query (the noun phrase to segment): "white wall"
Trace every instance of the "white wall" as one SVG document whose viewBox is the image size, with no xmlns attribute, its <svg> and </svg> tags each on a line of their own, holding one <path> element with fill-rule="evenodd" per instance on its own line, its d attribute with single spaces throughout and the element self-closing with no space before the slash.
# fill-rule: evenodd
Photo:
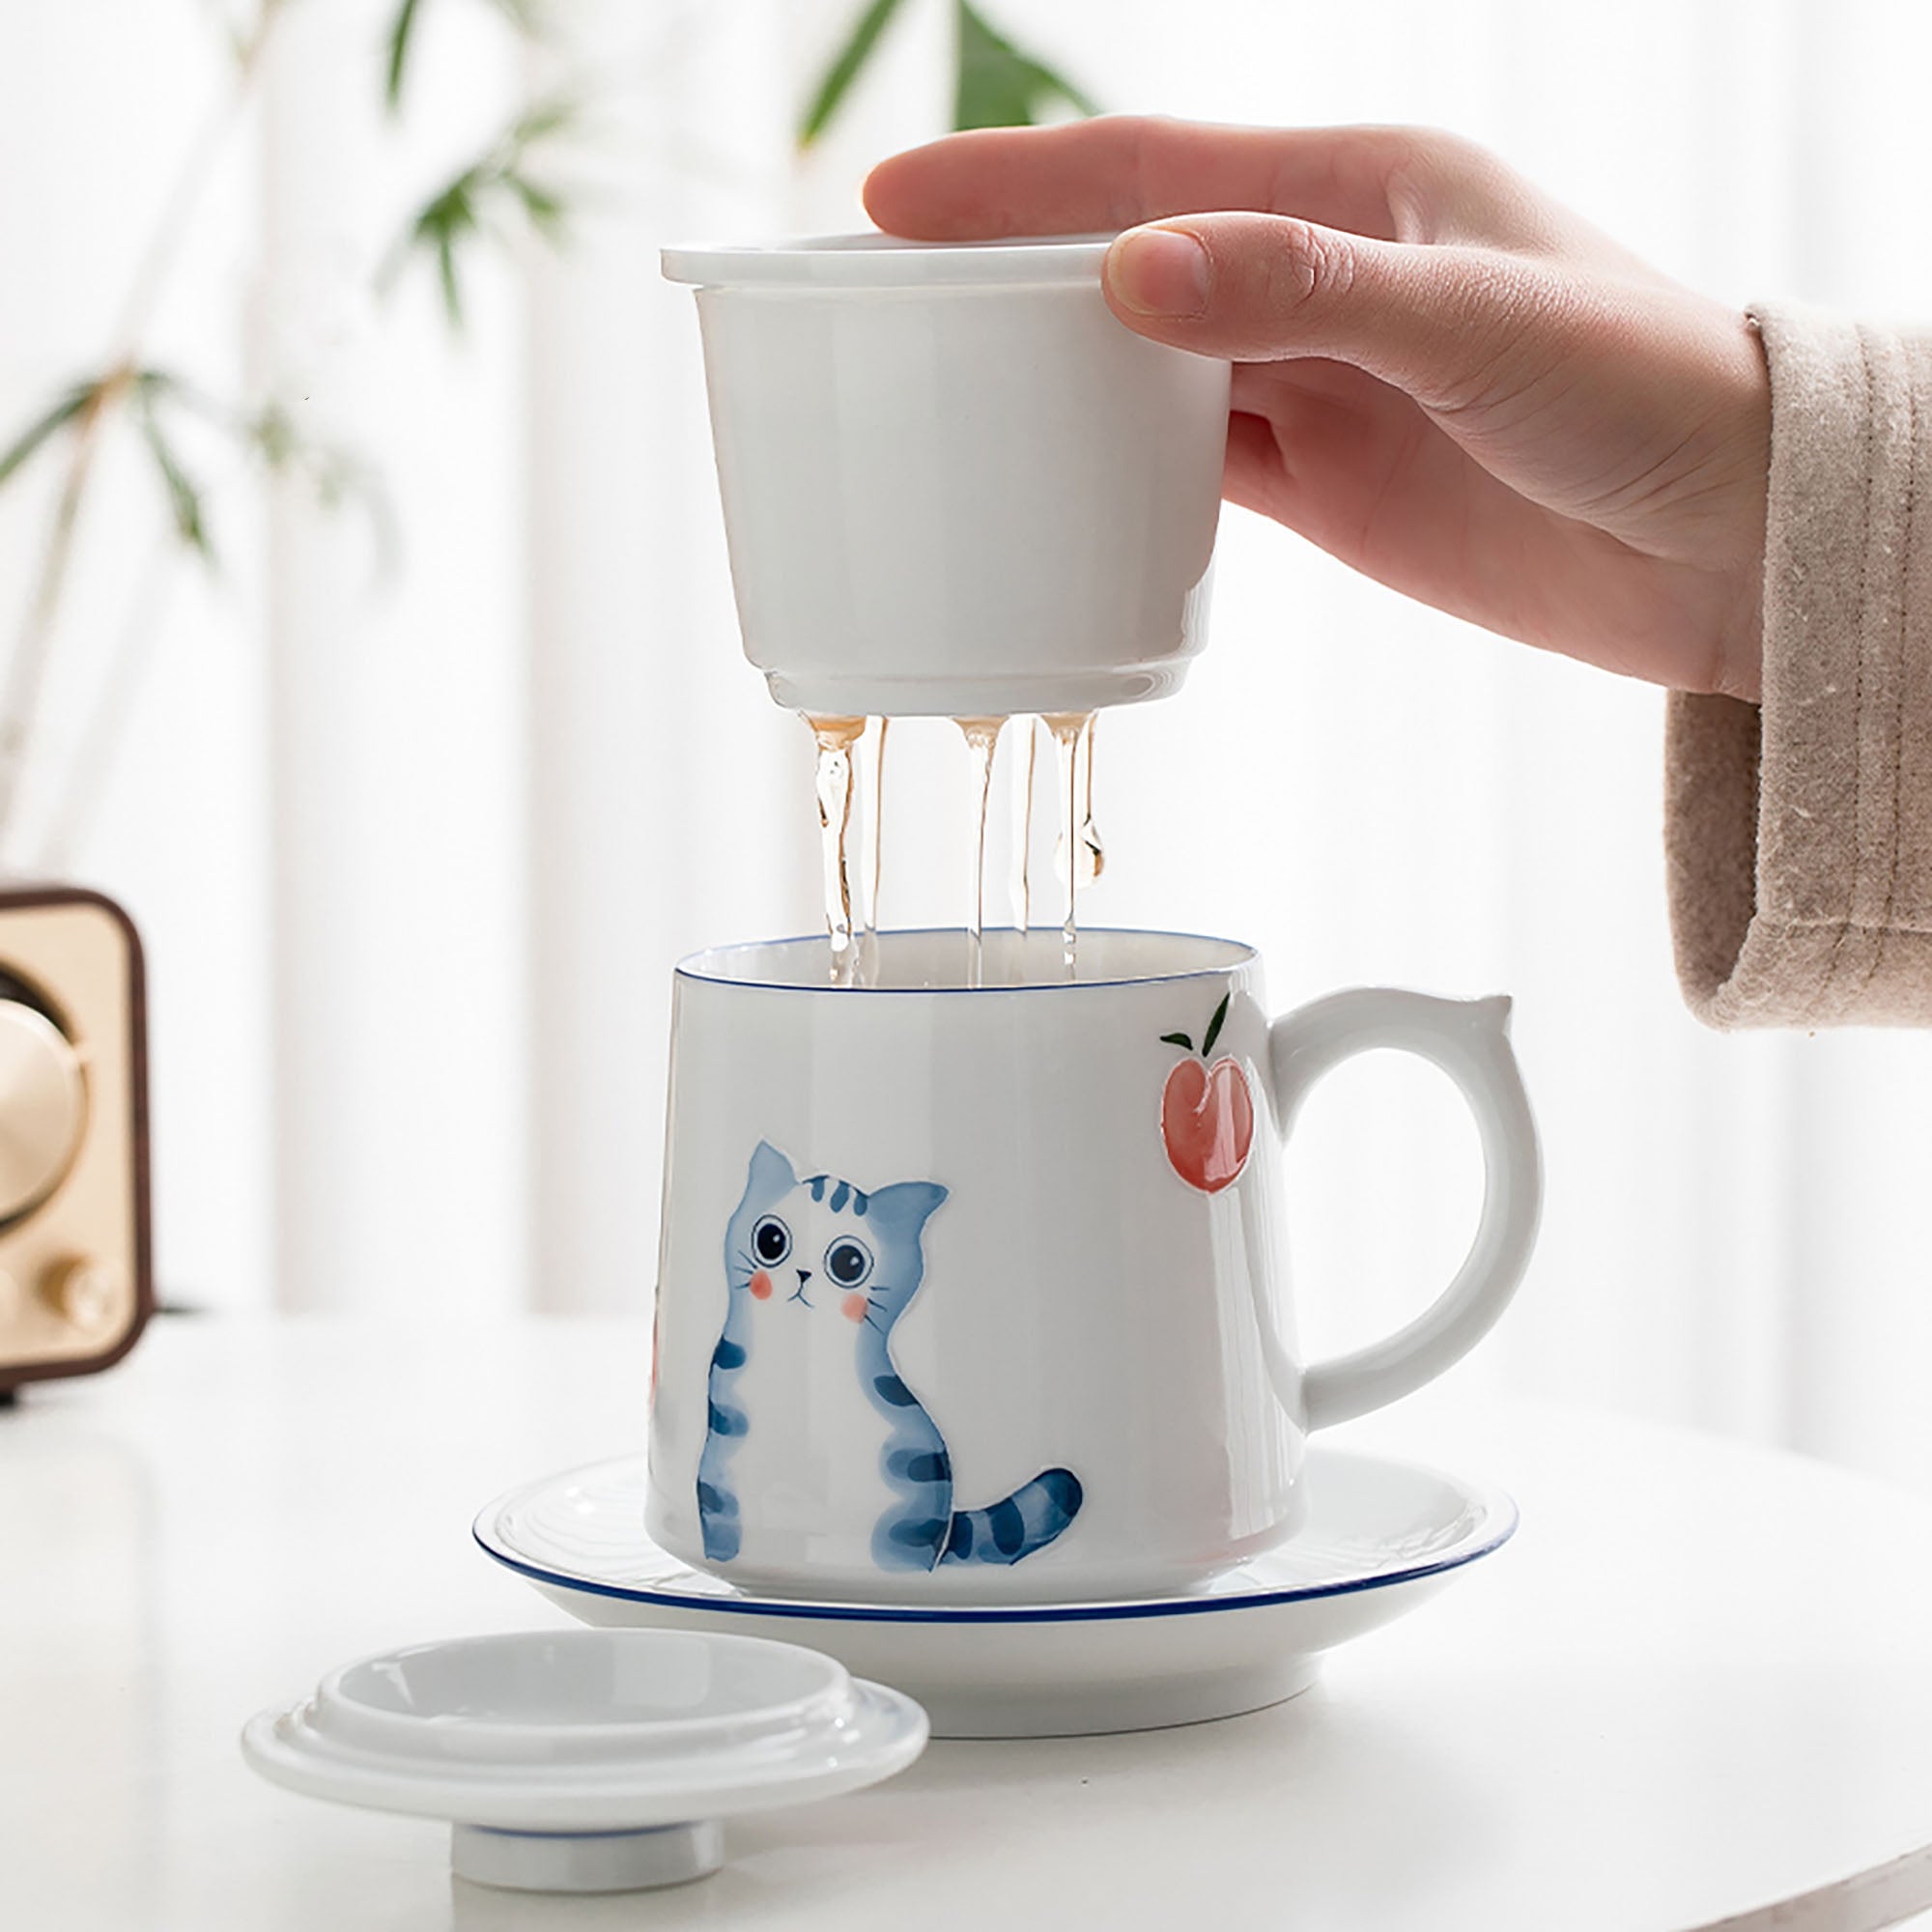
<svg viewBox="0 0 1932 1932">
<path fill-rule="evenodd" d="M 491 8 L 450 0 L 428 22 L 406 134 L 374 112 L 380 6 L 292 7 L 261 118 L 242 128 L 163 320 L 163 344 L 220 382 L 270 367 L 302 377 L 310 411 L 381 460 L 398 503 L 407 567 L 376 593 L 357 527 L 232 492 L 231 584 L 174 590 L 124 758 L 79 864 L 134 906 L 155 952 L 162 1264 L 175 1291 L 218 1303 L 639 1306 L 650 1282 L 668 966 L 690 946 L 807 923 L 814 892 L 805 742 L 737 656 L 687 295 L 655 279 L 654 247 L 676 237 L 853 226 L 863 166 L 943 121 L 946 10 L 914 0 L 836 139 L 799 169 L 787 134 L 805 78 L 850 14 L 846 0 L 571 0 L 544 74 L 595 73 L 608 96 L 577 165 L 600 197 L 563 259 L 519 250 L 477 275 L 470 334 L 452 348 L 419 279 L 375 308 L 367 271 L 412 193 L 499 119 L 520 78 Z M 1715 1038 L 1677 1004 L 1662 906 L 1658 695 L 1499 643 L 1357 581 L 1282 531 L 1228 516 L 1211 649 L 1179 699 L 1102 722 L 1097 791 L 1111 862 L 1088 916 L 1235 931 L 1262 942 L 1283 1001 L 1360 979 L 1518 995 L 1517 1036 L 1547 1135 L 1550 1193 L 1544 1244 L 1520 1304 L 1466 1377 L 1719 1423 L 1932 1482 L 1932 1301 L 1915 1218 L 1932 1151 L 1932 1043 L 1917 1036 Z M 1914 128 L 1932 29 L 1912 0 L 1591 7 L 1404 0 L 1350 11 L 1237 0 L 1008 0 L 991 11 L 1116 106 L 1255 121 L 1427 120 L 1470 132 L 1670 270 L 1731 300 L 1779 293 L 1871 312 L 1932 314 L 1932 255 L 1921 244 L 1932 165 Z M 215 70 L 189 0 L 71 0 L 0 26 L 0 425 L 102 340 L 130 258 Z M 1473 1214 L 1467 1132 L 1432 1078 L 1396 1063 L 1350 1068 L 1316 1098 L 1293 1161 L 1310 1339 L 1338 1346 L 1395 1321 L 1450 1263 Z M 155 526 L 148 478 L 114 465 L 89 526 L 64 648 L 72 684 L 109 649 Z M 892 795 L 888 918 L 957 917 L 959 817 L 943 740 Z M 0 626 L 18 609 L 43 497 L 0 496 Z"/>
</svg>

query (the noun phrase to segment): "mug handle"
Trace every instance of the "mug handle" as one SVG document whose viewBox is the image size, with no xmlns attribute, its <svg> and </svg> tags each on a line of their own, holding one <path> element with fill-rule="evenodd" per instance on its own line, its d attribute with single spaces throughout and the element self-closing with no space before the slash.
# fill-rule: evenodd
<svg viewBox="0 0 1932 1932">
<path fill-rule="evenodd" d="M 1485 1191 L 1481 1219 L 1464 1261 L 1447 1288 L 1424 1313 L 1383 1341 L 1305 1369 L 1300 1385 L 1308 1429 L 1336 1425 L 1394 1401 L 1444 1372 L 1481 1339 L 1507 1305 L 1527 1264 L 1540 1214 L 1542 1180 L 1537 1134 L 1507 1031 L 1511 1002 L 1505 995 L 1463 1003 L 1398 989 L 1361 988 L 1329 995 L 1271 1022 L 1267 1040 L 1276 1128 L 1285 1144 L 1305 1094 L 1321 1075 L 1347 1058 L 1381 1047 L 1410 1052 L 1437 1065 L 1454 1080 L 1475 1116 L 1485 1163 Z"/>
</svg>

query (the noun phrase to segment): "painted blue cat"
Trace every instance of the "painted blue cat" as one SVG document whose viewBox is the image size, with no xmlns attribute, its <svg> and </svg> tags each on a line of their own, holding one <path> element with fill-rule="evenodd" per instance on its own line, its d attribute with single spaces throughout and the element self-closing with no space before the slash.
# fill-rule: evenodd
<svg viewBox="0 0 1932 1932">
<path fill-rule="evenodd" d="M 951 1462 L 942 1433 L 894 1367 L 890 1336 L 924 1276 L 922 1231 L 948 1192 L 937 1183 L 907 1180 L 868 1193 L 828 1174 L 800 1179 L 786 1155 L 761 1141 L 751 1161 L 747 1189 L 725 1231 L 727 1314 L 709 1372 L 708 1429 L 698 1470 L 697 1498 L 705 1553 L 713 1561 L 759 1562 L 763 1537 L 786 1538 L 781 1554 L 794 1553 L 800 1534 L 828 1520 L 868 1530 L 873 1559 L 889 1570 L 930 1570 L 943 1562 L 1013 1564 L 1058 1538 L 1082 1507 L 1082 1485 L 1068 1469 L 1050 1467 L 989 1508 L 954 1511 Z M 757 1510 L 741 1509 L 741 1496 L 754 1496 Z"/>
</svg>

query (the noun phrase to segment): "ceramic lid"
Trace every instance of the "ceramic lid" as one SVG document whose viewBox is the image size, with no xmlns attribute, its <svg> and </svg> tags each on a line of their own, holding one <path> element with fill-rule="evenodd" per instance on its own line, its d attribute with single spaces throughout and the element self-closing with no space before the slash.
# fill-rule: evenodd
<svg viewBox="0 0 1932 1932">
<path fill-rule="evenodd" d="M 586 1629 L 478 1636 L 414 1646 L 337 1668 L 301 1703 L 258 1715 L 242 1731 L 243 1756 L 265 1777 L 315 1797 L 453 1821 L 453 1863 L 460 1876 L 521 1889 L 616 1889 L 681 1881 L 716 1869 L 723 1857 L 719 1821 L 731 1814 L 839 1795 L 892 1775 L 918 1757 L 929 1729 L 922 1708 L 895 1691 L 853 1678 L 838 1662 L 804 1647 L 727 1634 Z"/>
</svg>

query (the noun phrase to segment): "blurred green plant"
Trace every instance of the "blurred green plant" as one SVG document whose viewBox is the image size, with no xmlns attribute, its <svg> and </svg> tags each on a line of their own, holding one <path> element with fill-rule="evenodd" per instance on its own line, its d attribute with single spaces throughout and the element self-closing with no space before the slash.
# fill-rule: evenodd
<svg viewBox="0 0 1932 1932">
<path fill-rule="evenodd" d="M 453 176 L 424 203 L 404 230 L 378 273 L 378 288 L 391 288 L 412 253 L 426 253 L 434 262 L 447 321 L 460 328 L 464 317 L 459 253 L 478 237 L 504 234 L 504 214 L 520 216 L 538 236 L 554 246 L 565 239 L 571 206 L 566 191 L 529 172 L 533 153 L 572 128 L 580 110 L 574 100 L 562 98 L 533 103 L 514 119 L 488 150 Z"/>
<path fill-rule="evenodd" d="M 532 163 L 577 128 L 583 103 L 570 92 L 527 99 L 481 153 L 434 190 L 406 223 L 377 270 L 378 289 L 390 290 L 413 255 L 426 256 L 433 265 L 448 324 L 459 329 L 465 318 L 461 264 L 469 245 L 482 239 L 508 240 L 519 219 L 551 246 L 561 244 L 567 235 L 573 198 L 565 188 L 532 171 Z M 422 0 L 400 0 L 385 38 L 384 102 L 391 116 L 399 115 L 423 11 Z M 542 0 L 487 0 L 521 39 L 533 43 L 543 41 L 547 24 Z"/>
<path fill-rule="evenodd" d="M 229 31 L 234 81 L 191 141 L 148 246 L 136 264 L 115 332 L 118 347 L 99 372 L 68 384 L 0 453 L 0 489 L 14 481 L 39 459 L 65 454 L 65 469 L 0 690 L 0 842 L 13 834 L 20 783 L 38 738 L 43 693 L 79 518 L 107 428 L 124 418 L 131 424 L 161 486 L 172 533 L 189 553 L 212 564 L 213 553 L 203 492 L 179 454 L 175 428 L 182 411 L 205 407 L 187 385 L 166 371 L 144 365 L 138 348 L 230 128 L 258 77 L 263 55 L 287 0 L 258 0 L 245 25 Z M 241 412 L 215 411 L 222 427 L 232 431 Z M 97 712 L 111 705 L 112 693 L 101 693 Z"/>
<path fill-rule="evenodd" d="M 528 101 L 481 154 L 448 179 L 412 215 L 384 259 L 379 283 L 392 288 L 413 256 L 429 259 L 451 325 L 460 327 L 464 317 L 463 264 L 468 249 L 481 239 L 509 237 L 519 219 L 553 246 L 565 239 L 577 199 L 553 177 L 554 150 L 578 128 L 587 103 L 573 90 Z M 1004 36 L 970 0 L 943 0 L 952 8 L 954 31 L 953 130 L 1034 124 L 1057 108 L 1087 116 L 1099 110 L 1075 83 Z M 906 0 L 871 0 L 860 10 L 810 93 L 795 132 L 800 152 L 810 150 L 838 118 Z M 399 112 L 423 10 L 423 0 L 400 0 L 385 40 L 384 99 L 391 113 Z M 541 41 L 547 26 L 541 0 L 487 0 L 526 41 Z"/>
<path fill-rule="evenodd" d="M 391 113 L 399 111 L 407 68 L 413 48 L 421 12 L 420 0 L 401 0 L 385 39 L 384 101 Z M 535 38 L 542 24 L 538 0 L 491 0 L 515 29 L 527 38 Z"/>
<path fill-rule="evenodd" d="M 1081 117 L 1099 113 L 1097 104 L 1064 75 L 1029 55 L 999 34 L 968 0 L 955 0 L 957 34 L 957 75 L 954 94 L 953 130 L 1037 124 L 1046 109 L 1065 106 Z"/>
<path fill-rule="evenodd" d="M 271 395 L 240 404 L 208 395 L 172 371 L 147 364 L 139 346 L 223 146 L 259 78 L 262 57 L 289 0 L 255 0 L 241 21 L 219 14 L 233 56 L 232 83 L 194 138 L 139 263 L 104 367 L 63 387 L 0 450 L 0 493 L 38 466 L 64 455 L 65 465 L 23 615 L 0 681 L 0 846 L 13 837 L 19 785 L 38 737 L 43 691 L 79 517 L 106 432 L 116 424 L 130 429 L 159 486 L 171 539 L 211 570 L 219 563 L 207 488 L 183 451 L 189 439 L 208 435 L 270 475 L 300 478 L 327 508 L 356 499 L 369 510 L 382 561 L 394 555 L 394 531 L 377 476 L 354 455 L 305 438 L 289 407 Z M 377 270 L 379 288 L 391 288 L 414 260 L 429 264 L 451 330 L 464 325 L 465 264 L 473 246 L 528 233 L 554 247 L 566 240 L 580 201 L 556 172 L 558 153 L 578 131 L 586 102 L 582 89 L 530 94 L 480 153 L 435 187 L 402 225 Z M 1031 124 L 1052 110 L 1094 113 L 1095 104 L 1071 81 L 1000 33 L 970 0 L 937 0 L 953 8 L 955 57 L 953 128 Z M 810 94 L 796 129 L 800 151 L 811 148 L 844 109 L 904 0 L 872 0 L 861 9 Z M 416 61 L 426 0 L 398 0 L 382 44 L 381 99 L 390 115 L 400 115 Z M 509 31 L 533 47 L 548 38 L 544 0 L 469 0 L 496 11 Z M 99 723 L 125 710 L 125 696 L 107 689 L 86 732 L 90 743 L 111 736 Z"/>
<path fill-rule="evenodd" d="M 1072 82 L 1001 35 L 969 0 L 954 0 L 955 66 L 952 130 L 1037 124 L 1045 109 L 1063 105 L 1083 116 L 1099 111 L 1092 99 Z M 885 31 L 905 0 L 875 0 L 864 9 L 828 65 L 800 120 L 797 143 L 802 150 L 810 148 L 830 125 L 873 56 Z"/>
</svg>

